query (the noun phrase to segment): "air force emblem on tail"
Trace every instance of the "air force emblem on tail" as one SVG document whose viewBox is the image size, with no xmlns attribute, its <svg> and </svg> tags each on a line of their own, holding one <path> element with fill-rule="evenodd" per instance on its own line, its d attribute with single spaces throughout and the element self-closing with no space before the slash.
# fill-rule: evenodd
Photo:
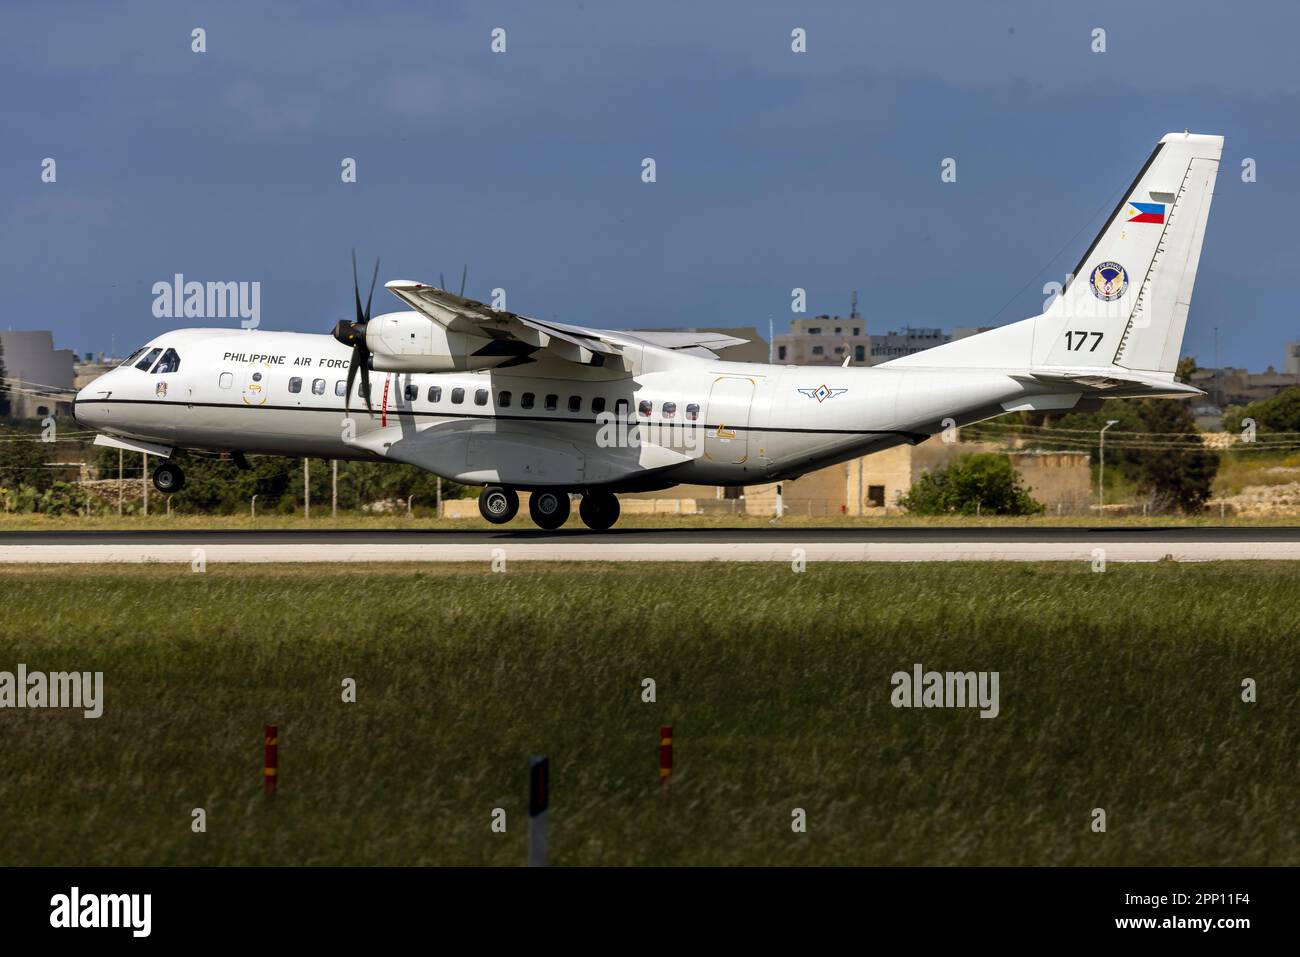
<svg viewBox="0 0 1300 957">
<path fill-rule="evenodd" d="M 1121 298 L 1128 287 L 1128 275 L 1123 266 L 1115 262 L 1108 261 L 1099 264 L 1092 271 L 1090 278 L 1090 285 L 1095 296 L 1103 301 L 1112 302 Z"/>
<path fill-rule="evenodd" d="M 847 388 L 830 388 L 824 384 L 814 388 L 802 388 L 796 389 L 799 393 L 807 397 L 816 399 L 820 403 L 847 392 Z"/>
</svg>

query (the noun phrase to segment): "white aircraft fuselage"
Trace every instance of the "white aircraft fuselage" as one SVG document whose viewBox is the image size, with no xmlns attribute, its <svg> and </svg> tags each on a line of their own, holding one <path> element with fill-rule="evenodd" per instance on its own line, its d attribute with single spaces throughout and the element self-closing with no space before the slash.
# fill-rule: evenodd
<svg viewBox="0 0 1300 957">
<path fill-rule="evenodd" d="M 119 438 L 166 448 L 275 454 L 344 459 L 384 459 L 395 444 L 418 435 L 434 453 L 414 463 L 458 483 L 582 489 L 602 485 L 623 488 L 691 483 L 743 485 L 794 477 L 827 464 L 929 436 L 944 428 L 998 415 L 1031 396 L 1053 392 L 996 371 L 782 366 L 706 359 L 645 345 L 637 371 L 572 375 L 565 362 L 542 362 L 507 370 L 440 373 L 371 373 L 371 411 L 355 386 L 347 412 L 343 395 L 350 350 L 327 335 L 195 328 L 165 333 L 150 342 L 145 351 L 175 349 L 179 368 L 157 375 L 127 364 L 96 379 L 76 397 L 77 420 Z"/>
</svg>

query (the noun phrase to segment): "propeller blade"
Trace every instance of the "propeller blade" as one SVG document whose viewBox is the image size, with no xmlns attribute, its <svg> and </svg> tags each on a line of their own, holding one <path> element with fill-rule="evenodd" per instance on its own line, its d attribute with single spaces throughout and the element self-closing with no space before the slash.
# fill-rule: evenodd
<svg viewBox="0 0 1300 957">
<path fill-rule="evenodd" d="M 368 351 L 363 345 L 358 347 L 358 351 L 362 353 L 360 364 L 360 372 L 363 391 L 368 412 L 373 412 L 368 362 Z"/>
<path fill-rule="evenodd" d="M 359 292 L 359 283 L 357 274 L 356 249 L 352 249 L 352 262 L 354 277 L 354 290 L 356 313 L 356 322 L 361 324 L 364 320 Z"/>
<path fill-rule="evenodd" d="M 380 264 L 379 258 L 377 258 L 367 301 L 364 321 L 368 322 L 371 314 L 371 307 L 373 299 L 373 294 L 375 287 Z"/>
<path fill-rule="evenodd" d="M 345 412 L 350 412 L 350 401 L 357 371 L 357 351 L 358 347 L 354 345 L 349 365 L 347 374 L 345 398 Z"/>
</svg>

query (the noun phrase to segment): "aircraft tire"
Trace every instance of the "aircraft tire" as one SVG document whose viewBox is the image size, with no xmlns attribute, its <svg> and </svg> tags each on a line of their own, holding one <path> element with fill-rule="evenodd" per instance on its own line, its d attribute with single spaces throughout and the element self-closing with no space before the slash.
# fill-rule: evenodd
<svg viewBox="0 0 1300 957">
<path fill-rule="evenodd" d="M 621 510 L 617 497 L 611 492 L 594 491 L 585 493 L 582 498 L 579 511 L 582 521 L 591 529 L 601 531 L 611 528 L 618 520 Z"/>
<path fill-rule="evenodd" d="M 165 463 L 156 468 L 152 474 L 152 480 L 155 487 L 160 493 L 171 494 L 179 491 L 185 486 L 185 478 L 183 470 L 177 464 Z"/>
<path fill-rule="evenodd" d="M 550 530 L 558 529 L 566 522 L 570 514 L 570 505 L 568 493 L 561 490 L 545 489 L 531 493 L 529 503 L 530 516 L 536 525 L 543 529 Z"/>
<path fill-rule="evenodd" d="M 519 498 L 517 492 L 510 488 L 492 485 L 483 489 L 478 501 L 480 513 L 485 520 L 493 524 L 506 524 L 516 517 L 519 507 Z"/>
</svg>

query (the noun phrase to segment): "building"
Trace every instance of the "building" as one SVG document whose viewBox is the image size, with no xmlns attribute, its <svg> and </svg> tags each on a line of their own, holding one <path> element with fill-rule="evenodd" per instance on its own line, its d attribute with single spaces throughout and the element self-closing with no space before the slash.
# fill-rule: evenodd
<svg viewBox="0 0 1300 957">
<path fill-rule="evenodd" d="M 51 414 L 71 414 L 75 374 L 74 370 L 75 356 L 71 349 L 55 349 L 52 332 L 46 330 L 26 331 L 0 331 L 0 364 L 3 368 L 11 418 L 42 418 Z"/>
<path fill-rule="evenodd" d="M 1229 367 L 1217 369 L 1198 368 L 1190 377 L 1188 383 L 1207 392 L 1208 404 L 1222 408 L 1234 405 L 1243 405 L 1271 398 L 1286 389 L 1300 385 L 1300 374 L 1289 372 L 1278 372 L 1271 364 L 1264 372 L 1252 373 L 1245 369 Z"/>
<path fill-rule="evenodd" d="M 870 364 L 871 337 L 867 335 L 865 320 L 854 311 L 847 320 L 837 316 L 823 315 L 808 319 L 791 319 L 789 333 L 773 337 L 773 361 L 780 364 L 807 365 L 843 365 L 847 356 L 850 365 L 865 366 Z"/>
<path fill-rule="evenodd" d="M 110 357 L 103 353 L 95 354 L 87 353 L 74 364 L 74 389 L 79 390 L 83 388 L 95 379 L 120 365 L 123 361 L 123 357 Z"/>
<path fill-rule="evenodd" d="M 904 327 L 901 332 L 892 330 L 883 335 L 870 336 L 870 350 L 871 364 L 878 364 L 901 357 L 914 354 L 950 341 L 952 337 L 946 334 L 940 328 L 924 328 Z"/>
<path fill-rule="evenodd" d="M 1300 381 L 1300 342 L 1293 341 L 1285 344 L 1285 359 L 1284 370 L 1287 375 L 1295 376 Z"/>
<path fill-rule="evenodd" d="M 990 331 L 999 327 L 993 326 L 981 326 L 977 327 L 957 327 L 953 329 L 950 339 L 954 341 Z"/>
</svg>

